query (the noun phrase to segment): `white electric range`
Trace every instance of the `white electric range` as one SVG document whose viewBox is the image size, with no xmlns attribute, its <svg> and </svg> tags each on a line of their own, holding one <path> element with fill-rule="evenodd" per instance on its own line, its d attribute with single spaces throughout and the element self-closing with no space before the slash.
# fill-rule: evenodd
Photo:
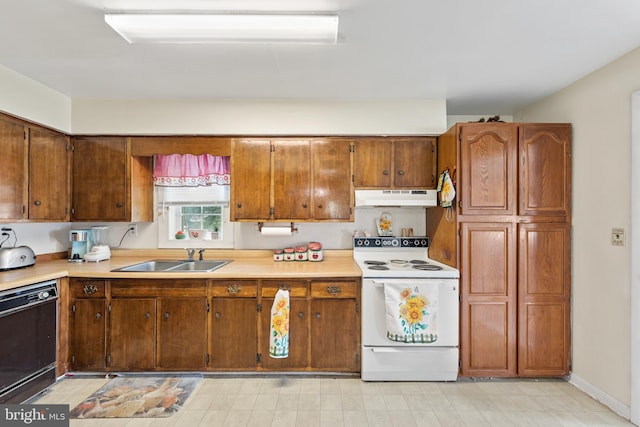
<svg viewBox="0 0 640 427">
<path fill-rule="evenodd" d="M 363 381 L 453 381 L 457 379 L 459 355 L 458 351 L 459 331 L 459 270 L 428 258 L 429 237 L 391 237 L 359 238 L 355 237 L 353 256 L 363 273 L 362 294 L 362 354 L 361 377 Z M 412 326 L 397 306 L 409 300 L 398 300 L 401 296 L 394 294 L 394 289 L 404 290 L 421 298 L 428 303 L 421 311 L 425 316 L 415 323 L 429 330 L 429 339 L 424 339 L 423 334 L 408 333 L 400 338 L 389 328 Z"/>
</svg>

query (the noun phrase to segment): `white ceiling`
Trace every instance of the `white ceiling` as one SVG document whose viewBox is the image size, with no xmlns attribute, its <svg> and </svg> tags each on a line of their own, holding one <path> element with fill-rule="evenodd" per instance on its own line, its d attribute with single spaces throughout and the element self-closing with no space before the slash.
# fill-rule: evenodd
<svg viewBox="0 0 640 427">
<path fill-rule="evenodd" d="M 73 98 L 121 99 L 177 98 L 186 99 L 328 99 L 332 100 L 403 99 L 447 99 L 447 114 L 511 114 L 519 108 L 556 91 L 628 52 L 640 46 L 640 0 L 282 0 L 180 0 L 180 9 L 221 11 L 240 10 L 333 11 L 340 15 L 339 44 L 330 46 L 310 45 L 180 45 L 162 44 L 130 45 L 104 23 L 104 10 L 140 9 L 152 4 L 155 9 L 172 9 L 170 0 L 0 0 L 0 64 Z"/>
</svg>

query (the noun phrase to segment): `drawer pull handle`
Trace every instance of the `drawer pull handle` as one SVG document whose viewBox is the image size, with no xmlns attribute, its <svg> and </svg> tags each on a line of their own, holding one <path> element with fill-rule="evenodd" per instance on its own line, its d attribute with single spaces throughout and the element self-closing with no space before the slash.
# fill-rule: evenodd
<svg viewBox="0 0 640 427">
<path fill-rule="evenodd" d="M 85 285 L 83 289 L 84 294 L 90 295 L 96 293 L 98 290 L 98 286 L 93 284 L 88 284 L 90 285 Z"/>
<path fill-rule="evenodd" d="M 234 295 L 240 292 L 242 289 L 241 285 L 237 284 L 230 284 L 227 289 L 228 293 Z"/>
<path fill-rule="evenodd" d="M 327 289 L 327 291 L 330 295 L 335 296 L 341 293 L 341 288 L 338 286 L 328 286 Z"/>
</svg>

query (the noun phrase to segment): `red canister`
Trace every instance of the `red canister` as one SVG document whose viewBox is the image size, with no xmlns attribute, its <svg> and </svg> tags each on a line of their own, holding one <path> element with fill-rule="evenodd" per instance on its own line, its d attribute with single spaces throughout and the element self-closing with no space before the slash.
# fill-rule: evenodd
<svg viewBox="0 0 640 427">
<path fill-rule="evenodd" d="M 318 242 L 310 242 L 308 245 L 308 260 L 311 261 L 322 261 L 323 259 L 323 253 L 322 244 Z"/>
<path fill-rule="evenodd" d="M 289 247 L 284 249 L 284 261 L 294 261 L 295 259 L 295 257 L 294 248 Z"/>
</svg>

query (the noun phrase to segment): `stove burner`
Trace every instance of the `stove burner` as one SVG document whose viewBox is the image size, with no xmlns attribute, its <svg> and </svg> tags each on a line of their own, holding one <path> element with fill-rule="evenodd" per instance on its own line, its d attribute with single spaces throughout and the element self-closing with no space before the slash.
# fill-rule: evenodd
<svg viewBox="0 0 640 427">
<path fill-rule="evenodd" d="M 428 262 L 423 260 L 412 260 L 408 263 L 415 265 L 424 265 L 428 264 Z"/>
<path fill-rule="evenodd" d="M 385 265 L 376 264 L 372 265 L 369 265 L 368 269 L 371 270 L 390 270 L 388 269 L 390 268 Z"/>
<path fill-rule="evenodd" d="M 413 265 L 412 268 L 417 270 L 428 271 L 437 271 L 442 270 L 442 267 L 425 263 L 426 264 L 421 264 Z"/>
<path fill-rule="evenodd" d="M 400 259 L 392 259 L 389 261 L 391 264 L 398 265 L 405 265 L 409 262 L 408 261 Z"/>
<path fill-rule="evenodd" d="M 386 265 L 386 262 L 382 261 L 366 260 L 365 259 L 364 264 L 372 266 L 382 266 Z"/>
</svg>

